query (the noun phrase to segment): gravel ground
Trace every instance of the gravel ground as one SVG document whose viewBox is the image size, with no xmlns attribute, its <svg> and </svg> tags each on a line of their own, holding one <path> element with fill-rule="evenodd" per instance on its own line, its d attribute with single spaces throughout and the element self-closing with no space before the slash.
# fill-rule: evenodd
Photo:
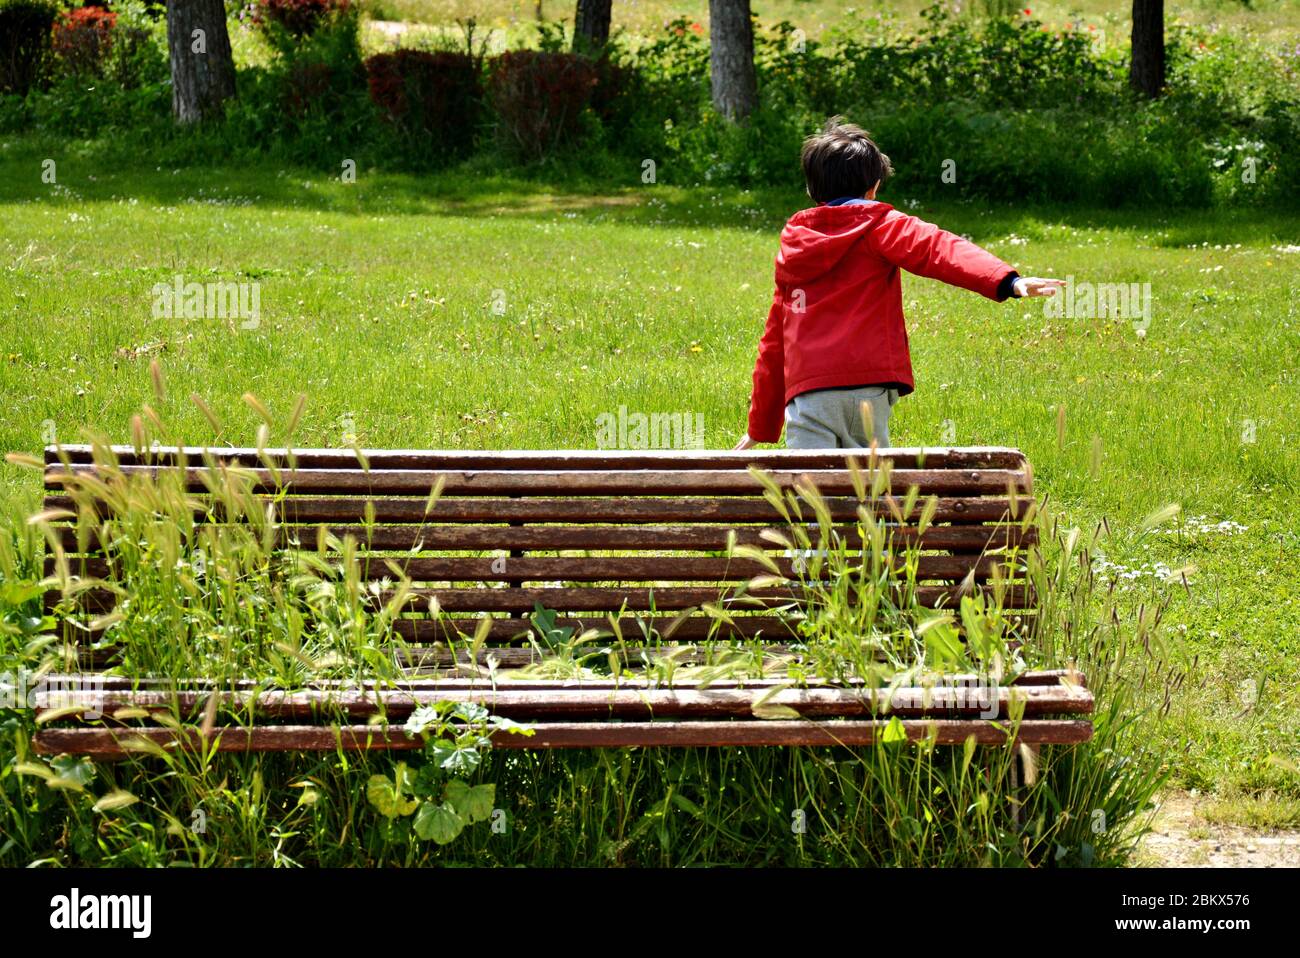
<svg viewBox="0 0 1300 958">
<path fill-rule="evenodd" d="M 1197 810 L 1207 799 L 1182 792 L 1167 794 L 1155 821 L 1154 829 L 1144 840 L 1135 864 L 1147 867 L 1300 867 L 1300 831 L 1250 829 L 1240 826 L 1208 823 Z"/>
</svg>

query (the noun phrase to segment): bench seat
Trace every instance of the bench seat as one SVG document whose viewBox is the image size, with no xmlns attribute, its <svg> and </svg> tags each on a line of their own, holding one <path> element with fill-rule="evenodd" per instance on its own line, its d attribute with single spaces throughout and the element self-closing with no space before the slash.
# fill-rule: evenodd
<svg viewBox="0 0 1300 958">
<path fill-rule="evenodd" d="M 116 593 L 102 586 L 77 591 L 80 625 L 65 632 L 82 673 L 48 677 L 52 692 L 38 694 L 36 750 L 120 757 L 143 745 L 193 745 L 202 732 L 190 723 L 216 693 L 224 723 L 203 725 L 221 750 L 259 751 L 420 747 L 400 726 L 414 707 L 440 701 L 474 702 L 535 729 L 534 736 L 493 735 L 495 746 L 527 748 L 872 744 L 885 734 L 959 745 L 973 735 L 978 743 L 1072 744 L 1090 738 L 1092 698 L 1078 672 L 1031 671 L 994 690 L 941 680 L 936 687 L 881 689 L 774 678 L 687 680 L 676 686 L 642 675 L 556 680 L 529 674 L 540 658 L 526 616 L 539 608 L 555 611 L 555 626 L 603 632 L 587 644 L 635 665 L 627 651 L 641 641 L 679 664 L 705 660 L 727 642 L 797 659 L 800 639 L 790 627 L 801 600 L 797 556 L 773 538 L 786 522 L 764 491 L 815 485 L 835 529 L 849 546 L 859 546 L 858 509 L 870 509 L 896 542 L 914 548 L 917 605 L 945 609 L 996 580 L 1003 609 L 1032 617 L 1035 599 L 1016 557 L 1037 543 L 1031 470 L 1022 452 L 1004 448 L 891 449 L 870 453 L 786 451 L 686 452 L 284 450 L 112 447 L 110 464 L 87 445 L 47 448 L 45 510 L 83 514 L 52 523 L 48 575 L 64 564 L 76 575 L 111 581 L 115 571 L 75 490 L 139 476 L 181 482 L 193 500 L 194 527 L 240 520 L 216 491 L 228 475 L 237 475 L 257 509 L 270 509 L 275 545 L 286 556 L 314 548 L 322 536 L 353 540 L 372 605 L 389 605 L 398 594 L 393 569 L 405 576 L 405 605 L 392 624 L 406 678 L 383 685 L 316 683 L 288 690 L 242 682 L 215 689 L 201 680 L 114 675 L 114 644 L 97 641 L 92 622 L 115 607 Z M 765 587 L 746 586 L 767 563 L 729 553 L 734 545 L 760 549 L 788 581 Z M 781 718 L 757 718 L 756 708 L 785 708 Z M 174 717 L 166 726 L 150 721 L 158 712 Z"/>
</svg>

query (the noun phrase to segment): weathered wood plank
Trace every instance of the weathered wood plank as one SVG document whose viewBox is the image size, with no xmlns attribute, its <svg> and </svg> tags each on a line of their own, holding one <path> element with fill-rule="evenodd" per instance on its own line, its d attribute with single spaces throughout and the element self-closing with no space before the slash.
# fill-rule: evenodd
<svg viewBox="0 0 1300 958">
<path fill-rule="evenodd" d="M 494 747 L 525 749 L 557 748 L 855 746 L 874 745 L 889 724 L 882 720 L 840 720 L 821 722 L 803 720 L 606 722 L 538 723 L 532 736 L 496 732 L 492 737 Z M 420 738 L 408 738 L 400 729 L 363 726 L 290 726 L 217 729 L 216 752 L 245 752 L 416 749 L 424 747 Z M 1093 727 L 1088 720 L 1032 720 L 1021 723 L 1013 736 L 1005 724 L 974 720 L 921 720 L 901 720 L 903 730 L 911 742 L 933 737 L 938 745 L 960 745 L 970 738 L 983 745 L 1004 745 L 1010 740 L 1028 744 L 1075 744 L 1090 741 Z M 141 739 L 164 748 L 195 748 L 202 742 L 197 730 L 179 731 L 156 728 L 126 730 L 45 728 L 35 734 L 33 742 L 37 754 L 85 754 L 104 759 L 148 754 L 131 744 Z"/>
<path fill-rule="evenodd" d="M 435 470 L 586 470 L 610 468 L 655 469 L 685 465 L 692 469 L 742 469 L 751 463 L 766 468 L 804 469 L 842 467 L 851 454 L 864 466 L 869 462 L 870 451 L 844 452 L 814 452 L 795 450 L 708 451 L 704 450 L 517 450 L 499 451 L 435 450 L 383 450 L 361 450 L 361 454 L 372 469 Z M 269 460 L 279 467 L 286 467 L 291 459 L 301 469 L 342 469 L 358 467 L 361 460 L 352 449 L 269 449 L 187 446 L 138 451 L 128 444 L 109 447 L 121 465 L 175 464 L 178 452 L 195 465 L 208 456 L 218 461 L 258 466 Z M 1022 451 L 1005 447 L 904 447 L 879 451 L 878 459 L 892 461 L 897 468 L 1021 468 L 1025 460 Z M 66 460 L 73 463 L 92 462 L 92 446 L 81 444 L 45 447 L 45 461 L 51 465 Z"/>
<path fill-rule="evenodd" d="M 520 471 L 438 472 L 415 470 L 286 470 L 244 469 L 252 488 L 263 492 L 284 490 L 292 494 L 321 494 L 428 493 L 438 481 L 443 483 L 443 495 L 563 495 L 573 497 L 627 495 L 756 495 L 764 486 L 747 471 L 678 469 L 657 471 Z M 994 495 L 1031 491 L 1032 481 L 1027 470 L 895 469 L 890 473 L 888 489 L 901 496 L 914 486 L 923 495 Z M 823 495 L 845 496 L 855 493 L 855 482 L 848 471 L 841 469 L 769 472 L 770 479 L 783 489 L 811 481 Z M 126 477 L 183 474 L 186 488 L 196 491 L 209 490 L 222 479 L 220 473 L 205 467 L 123 466 L 118 468 Z M 78 476 L 98 474 L 97 466 L 84 464 L 47 466 L 45 478 L 46 488 L 62 488 L 75 483 Z"/>
<path fill-rule="evenodd" d="M 752 718 L 755 705 L 789 708 L 808 718 L 841 718 L 889 715 L 912 717 L 956 715 L 989 719 L 1009 716 L 1013 701 L 1023 707 L 1025 717 L 1091 713 L 1094 699 L 1086 689 L 1059 684 L 1055 686 L 1000 687 L 995 685 L 941 686 L 929 688 L 867 689 L 816 688 L 779 690 L 726 688 L 692 689 L 570 687 L 566 688 L 520 689 L 505 685 L 492 689 L 437 688 L 425 689 L 318 689 L 299 691 L 257 691 L 221 693 L 222 707 L 229 712 L 246 712 L 258 718 L 301 719 L 342 713 L 352 718 L 386 714 L 391 721 L 404 719 L 420 706 L 449 702 L 482 704 L 495 714 L 517 720 L 559 720 L 583 718 Z M 34 705 L 37 718 L 54 710 L 81 708 L 111 715 L 116 709 L 135 708 L 192 716 L 203 708 L 211 693 L 197 691 L 58 689 L 36 692 Z"/>
<path fill-rule="evenodd" d="M 414 582 L 528 582 L 558 580 L 577 582 L 643 581 L 662 582 L 713 582 L 738 584 L 771 571 L 757 560 L 739 558 L 666 556 L 481 558 L 477 557 L 410 557 L 362 559 L 357 570 L 363 582 L 395 578 L 389 562 Z M 952 556 L 921 555 L 915 559 L 917 581 L 943 580 L 958 581 L 971 574 L 978 580 L 990 579 L 996 566 L 1009 580 L 1016 571 L 998 556 L 956 555 Z M 72 567 L 79 575 L 106 579 L 111 572 L 108 560 L 93 557 L 72 560 Z M 772 562 L 786 578 L 799 579 L 795 558 L 772 556 Z M 45 559 L 45 575 L 56 572 L 53 557 Z M 896 570 L 901 570 L 906 557 L 896 556 L 893 560 Z"/>
<path fill-rule="evenodd" d="M 644 523 L 682 522 L 691 524 L 757 522 L 771 523 L 782 519 L 776 509 L 764 499 L 691 497 L 574 499 L 541 496 L 511 499 L 442 497 L 430 512 L 427 498 L 368 494 L 332 497 L 288 496 L 277 503 L 278 519 L 287 523 L 359 523 L 367 521 L 367 512 L 372 510 L 374 523 L 481 523 L 485 522 Z M 1009 516 L 1021 517 L 1034 501 L 1031 496 L 1018 496 L 1013 500 L 1004 494 L 990 497 L 936 497 L 935 523 L 974 523 L 997 522 Z M 886 497 L 865 504 L 854 498 L 827 496 L 827 506 L 834 522 L 850 522 L 856 519 L 859 506 L 866 506 L 885 519 L 892 519 L 895 507 L 901 512 L 903 499 Z M 76 509 L 71 496 L 56 494 L 45 496 L 46 509 Z M 905 519 L 915 519 L 926 505 L 922 498 Z M 195 510 L 194 519 L 206 520 L 206 510 Z M 272 501 L 270 497 L 260 497 L 259 508 Z M 216 502 L 211 506 L 220 518 L 222 510 Z"/>
<path fill-rule="evenodd" d="M 485 670 L 480 678 L 407 678 L 395 683 L 377 679 L 358 682 L 350 679 L 318 680 L 311 683 L 309 689 L 379 691 L 411 691 L 521 689 L 591 689 L 626 690 L 672 688 L 699 689 L 698 678 L 683 678 L 677 684 L 643 677 L 615 679 L 609 676 L 552 679 L 499 672 L 491 677 Z M 216 688 L 211 680 L 182 677 L 155 678 L 79 673 L 52 673 L 45 677 L 51 689 L 88 689 L 87 683 L 93 679 L 99 691 L 165 690 L 190 691 L 206 694 Z M 1086 677 L 1075 669 L 1045 669 L 1026 672 L 1009 679 L 1008 686 L 1057 686 L 1063 684 L 1087 688 Z M 791 680 L 784 678 L 718 679 L 709 680 L 708 689 L 763 688 L 789 685 Z M 926 675 L 923 683 L 911 687 L 922 688 L 950 685 L 971 685 L 988 679 L 974 673 L 934 674 Z M 266 683 L 242 679 L 219 687 L 222 692 L 254 692 L 266 690 Z M 813 679 L 804 684 L 812 688 L 862 687 L 865 683 L 860 679 L 840 683 Z M 668 645 L 659 650 L 657 654 L 680 659 L 694 647 Z M 773 652 L 789 651 L 773 646 Z"/>
<path fill-rule="evenodd" d="M 681 525 L 611 526 L 537 525 L 533 526 L 428 524 L 399 526 L 387 525 L 324 525 L 325 532 L 340 540 L 350 536 L 365 550 L 411 552 L 517 550 L 542 551 L 581 550 L 641 550 L 722 551 L 728 546 L 728 532 L 734 532 L 736 544 L 776 549 L 764 532 L 790 536 L 782 527 Z M 970 553 L 1033 545 L 1037 540 L 1037 530 L 1013 524 L 953 526 L 931 525 L 922 534 L 916 526 L 889 527 L 886 533 L 896 546 L 916 547 L 925 550 Z M 284 525 L 277 531 L 277 545 L 314 548 L 321 525 Z M 79 552 L 78 530 L 70 525 L 55 529 L 59 543 L 70 555 Z M 856 526 L 838 525 L 831 530 L 849 547 L 858 548 L 863 540 Z M 98 537 L 91 529 L 85 546 L 92 550 L 99 548 Z"/>
<path fill-rule="evenodd" d="M 727 587 L 664 586 L 586 587 L 564 585 L 535 588 L 410 588 L 405 608 L 414 612 L 427 611 L 434 600 L 441 611 L 453 613 L 484 612 L 531 613 L 537 605 L 559 612 L 586 613 L 632 611 L 682 612 L 709 603 L 740 612 L 771 610 L 803 602 L 803 593 L 796 584 L 786 589 L 754 590 L 739 598 Z M 914 592 L 920 608 L 944 608 L 954 606 L 961 594 L 960 584 L 948 586 L 918 586 Z M 88 612 L 108 612 L 115 606 L 113 592 L 102 588 L 89 588 L 78 596 L 78 607 Z M 1010 610 L 1033 609 L 1032 590 L 1025 585 L 1010 585 L 1005 588 L 1003 608 Z M 367 603 L 379 608 L 396 597 L 391 590 L 365 596 Z M 53 590 L 45 595 L 46 608 L 52 608 L 59 599 L 59 593 Z"/>
</svg>

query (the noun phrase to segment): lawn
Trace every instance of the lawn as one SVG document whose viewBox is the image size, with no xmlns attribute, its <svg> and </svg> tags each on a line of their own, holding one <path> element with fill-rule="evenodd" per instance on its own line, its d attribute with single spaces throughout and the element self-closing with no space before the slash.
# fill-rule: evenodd
<svg viewBox="0 0 1300 958">
<path fill-rule="evenodd" d="M 13 135 L 0 147 L 1 385 L 8 413 L 0 423 L 0 447 L 35 454 L 50 436 L 77 442 L 86 426 L 126 442 L 131 416 L 155 395 L 148 364 L 158 359 L 168 388 L 159 412 L 185 441 L 252 444 L 259 418 L 240 396 L 249 391 L 285 419 L 300 392 L 309 398 L 297 443 L 336 446 L 351 434 L 366 447 L 595 448 L 601 414 L 669 412 L 703 416 L 707 447 L 730 447 L 743 428 L 753 358 L 769 295 L 779 225 L 805 201 L 796 194 L 643 186 L 631 168 L 624 189 L 452 174 L 432 180 L 360 171 L 355 185 L 261 163 L 220 169 L 108 168 L 72 144 L 52 150 Z M 1300 529 L 1300 383 L 1296 380 L 1298 230 L 1294 220 L 1255 210 L 1167 213 L 998 208 L 914 202 L 886 191 L 881 198 L 974 239 L 1027 273 L 1102 283 L 1150 283 L 1150 320 L 1141 333 L 1129 319 L 1049 317 L 1040 304 L 998 304 L 912 276 L 904 281 L 918 391 L 899 405 L 892 429 L 896 444 L 1017 445 L 1034 462 L 1037 486 L 1071 522 L 1088 529 L 1105 518 L 1113 529 L 1099 575 L 1136 597 L 1152 584 L 1169 593 L 1174 655 L 1191 673 L 1164 711 L 1147 719 L 1178 785 L 1217 792 L 1225 816 L 1249 824 L 1300 824 Z M 258 323 L 155 317 L 153 286 L 182 281 L 258 283 Z M 32 472 L 4 466 L 0 494 L 10 509 L 32 509 L 41 493 Z M 1182 506 L 1179 517 L 1143 532 L 1143 517 L 1171 502 Z M 187 397 L 201 395 L 224 425 L 219 435 Z M 57 162 L 57 184 L 41 181 L 46 157 Z"/>
<path fill-rule="evenodd" d="M 374 19 L 399 20 L 445 25 L 470 15 L 488 27 L 504 27 L 536 20 L 539 9 L 544 19 L 574 21 L 573 0 L 427 0 L 370 0 L 362 5 Z M 922 23 L 922 11 L 933 6 L 933 0 L 869 0 L 848 4 L 828 0 L 757 0 L 752 9 L 765 24 L 788 20 L 815 38 L 828 28 L 842 27 L 856 19 L 876 17 L 892 18 L 901 25 L 915 27 Z M 1249 30 L 1260 36 L 1276 35 L 1280 41 L 1297 26 L 1298 10 L 1285 0 L 1256 0 L 1248 5 L 1235 0 L 1170 0 L 1165 4 L 1168 20 Z M 946 6 L 969 14 L 1004 8 L 1030 10 L 1033 18 L 1051 26 L 1079 20 L 1110 30 L 1128 22 L 1130 5 L 1106 0 L 1045 0 L 1014 5 L 996 0 L 969 0 Z M 708 0 L 616 0 L 612 8 L 612 28 L 634 34 L 647 34 L 660 30 L 664 23 L 680 16 L 708 24 Z M 1123 30 L 1116 30 L 1116 36 L 1126 35 Z"/>
</svg>

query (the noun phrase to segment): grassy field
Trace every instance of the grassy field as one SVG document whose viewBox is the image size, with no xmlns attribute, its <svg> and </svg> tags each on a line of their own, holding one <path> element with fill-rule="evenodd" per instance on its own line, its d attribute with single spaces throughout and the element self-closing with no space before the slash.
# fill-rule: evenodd
<svg viewBox="0 0 1300 958">
<path fill-rule="evenodd" d="M 502 29 L 539 18 L 572 22 L 575 10 L 571 0 L 389 0 L 369 0 L 363 4 L 373 18 L 448 25 L 459 18 L 473 16 L 483 25 Z M 934 0 L 865 0 L 848 4 L 827 0 L 754 0 L 752 8 L 762 23 L 771 24 L 785 19 L 814 36 L 858 18 L 888 17 L 907 27 L 921 24 L 921 12 L 932 5 Z M 1168 20 L 1237 29 L 1284 39 L 1300 25 L 1300 10 L 1287 0 L 1256 0 L 1248 6 L 1235 0 L 1169 0 L 1165 7 Z M 653 34 L 679 15 L 708 24 L 708 0 L 616 0 L 612 9 L 612 29 L 634 35 Z M 1079 19 L 1102 28 L 1118 28 L 1128 24 L 1130 4 L 1104 0 L 1047 0 L 1021 3 L 1015 8 L 1031 10 L 1033 18 L 1051 26 Z M 953 6 L 968 14 L 1000 8 L 996 0 L 969 0 Z"/>
<path fill-rule="evenodd" d="M 252 444 L 258 419 L 240 397 L 249 390 L 284 417 L 300 391 L 309 396 L 299 444 L 336 445 L 352 432 L 365 447 L 594 448 L 598 416 L 620 410 L 701 414 L 708 447 L 729 447 L 743 428 L 754 352 L 768 300 L 777 231 L 801 196 L 632 186 L 620 191 L 549 190 L 541 183 L 451 175 L 435 181 L 361 173 L 353 186 L 270 165 L 211 170 L 107 169 L 70 147 L 57 154 L 57 184 L 42 183 L 41 164 L 51 151 L 12 137 L 0 147 L 0 390 L 5 402 L 0 448 L 36 453 L 49 436 L 75 442 L 87 425 L 125 442 L 132 413 L 154 398 L 147 365 L 157 358 L 168 383 L 162 415 L 188 441 Z M 997 304 L 914 277 L 904 280 L 918 390 L 899 405 L 892 429 L 897 444 L 1003 444 L 1021 447 L 1035 464 L 1037 483 L 1071 522 L 1088 528 L 1106 517 L 1115 533 L 1099 574 L 1123 591 L 1166 580 L 1177 658 L 1195 669 L 1163 714 L 1150 720 L 1178 785 L 1217 792 L 1225 816 L 1249 824 L 1300 824 L 1300 530 L 1300 388 L 1293 360 L 1300 348 L 1296 277 L 1300 243 L 1295 221 L 1256 212 L 1151 214 L 913 206 L 904 196 L 881 197 L 975 239 L 1026 272 L 1100 283 L 1150 283 L 1150 321 L 1141 334 L 1129 319 L 1046 317 L 1040 304 Z M 182 281 L 258 283 L 261 313 L 253 330 L 233 320 L 154 317 L 152 287 Z M 31 509 L 41 493 L 30 472 L 3 467 L 0 496 L 9 509 Z M 1170 502 L 1182 505 L 1180 518 L 1142 534 L 1142 517 Z M 187 398 L 201 394 L 224 424 L 218 435 Z"/>
</svg>

